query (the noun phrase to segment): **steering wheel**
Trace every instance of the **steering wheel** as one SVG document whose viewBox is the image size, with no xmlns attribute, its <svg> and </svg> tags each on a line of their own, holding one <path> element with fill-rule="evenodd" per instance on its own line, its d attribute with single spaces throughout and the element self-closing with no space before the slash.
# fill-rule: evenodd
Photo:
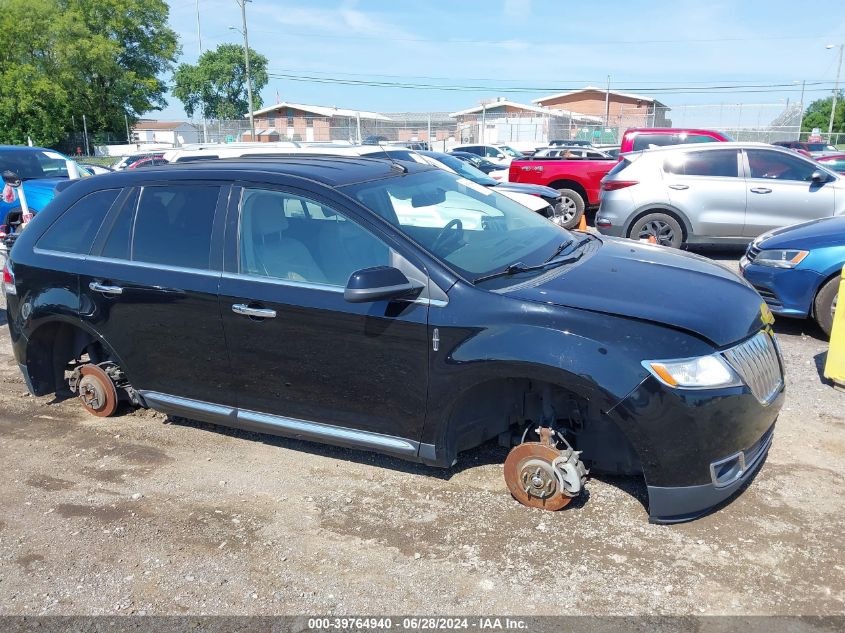
<svg viewBox="0 0 845 633">
<path fill-rule="evenodd" d="M 443 227 L 438 234 L 432 246 L 432 250 L 436 251 L 441 248 L 452 242 L 457 242 L 461 240 L 463 236 L 463 228 L 462 221 L 458 218 L 454 218 Z M 447 233 L 447 232 L 454 227 L 456 231 Z"/>
</svg>

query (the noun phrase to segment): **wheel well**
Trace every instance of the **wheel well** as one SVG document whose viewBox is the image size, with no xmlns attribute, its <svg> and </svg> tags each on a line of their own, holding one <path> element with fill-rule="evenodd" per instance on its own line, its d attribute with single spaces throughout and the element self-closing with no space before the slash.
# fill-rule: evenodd
<svg viewBox="0 0 845 633">
<path fill-rule="evenodd" d="M 815 305 L 817 296 L 824 286 L 832 280 L 842 275 L 841 271 L 835 271 L 820 282 L 814 293 L 813 298 L 811 305 L 811 314 L 813 318 L 816 318 L 816 309 Z"/>
<path fill-rule="evenodd" d="M 582 197 L 585 207 L 589 207 L 590 203 L 587 193 L 583 186 L 577 182 L 569 180 L 559 180 L 552 183 L 548 186 L 555 189 L 570 189 L 578 193 Z"/>
<path fill-rule="evenodd" d="M 70 363 L 87 354 L 92 362 L 100 362 L 109 356 L 94 336 L 82 329 L 68 323 L 54 322 L 40 326 L 30 337 L 26 350 L 27 367 L 36 395 L 43 395 L 61 390 L 65 381 L 65 371 Z"/>
<path fill-rule="evenodd" d="M 652 213 L 663 213 L 672 217 L 678 221 L 682 231 L 683 241 L 686 242 L 689 234 L 689 229 L 685 220 L 681 215 L 673 210 L 661 207 L 651 208 L 640 211 L 631 219 L 627 226 L 625 237 L 630 237 L 631 228 L 636 221 L 645 216 Z"/>
<path fill-rule="evenodd" d="M 584 451 L 582 458 L 591 468 L 602 472 L 620 474 L 642 474 L 639 457 L 628 439 L 613 420 L 587 399 L 562 386 L 548 382 L 522 378 L 504 378 L 488 381 L 466 390 L 452 408 L 448 426 L 447 451 L 453 459 L 458 452 L 473 448 L 495 437 L 499 438 L 500 444 L 510 447 L 520 442 L 523 432 L 528 425 L 534 426 L 551 422 L 560 430 L 564 431 L 566 438 L 575 449 Z"/>
</svg>

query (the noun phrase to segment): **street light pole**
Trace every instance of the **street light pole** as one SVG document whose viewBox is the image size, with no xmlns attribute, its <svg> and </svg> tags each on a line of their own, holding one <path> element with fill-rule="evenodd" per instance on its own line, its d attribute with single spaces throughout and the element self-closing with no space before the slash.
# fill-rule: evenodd
<svg viewBox="0 0 845 633">
<path fill-rule="evenodd" d="M 198 48 L 198 56 L 201 57 L 203 52 L 201 34 L 200 8 L 199 1 L 201 0 L 196 0 L 196 16 L 197 26 Z M 203 129 L 203 142 L 208 143 L 208 134 L 207 119 L 205 113 L 205 105 L 201 103 L 201 109 Z"/>
<path fill-rule="evenodd" d="M 242 13 L 242 20 L 244 44 L 245 66 L 247 85 L 247 90 L 249 113 L 251 136 L 251 140 L 255 142 L 255 128 L 253 110 L 253 105 L 252 84 L 250 70 L 250 63 L 246 11 L 245 7 L 248 0 L 236 0 L 241 7 Z"/>
<path fill-rule="evenodd" d="M 839 48 L 839 55 L 838 66 L 834 90 L 833 93 L 831 114 L 829 124 L 829 129 L 828 131 L 829 137 L 828 141 L 830 141 L 830 136 L 832 135 L 838 95 L 839 89 L 839 84 L 843 60 L 843 50 L 845 50 L 845 44 L 841 44 L 837 47 Z M 836 48 L 832 44 L 825 47 L 829 49 Z"/>
</svg>

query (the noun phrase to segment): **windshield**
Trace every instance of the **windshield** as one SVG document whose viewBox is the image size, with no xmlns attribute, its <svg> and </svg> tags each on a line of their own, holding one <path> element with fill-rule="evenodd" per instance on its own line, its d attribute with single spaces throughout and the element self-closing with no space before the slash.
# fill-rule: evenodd
<svg viewBox="0 0 845 633">
<path fill-rule="evenodd" d="M 521 159 L 525 156 L 520 152 L 513 149 L 506 145 L 502 145 L 498 148 L 507 155 L 515 159 Z"/>
<path fill-rule="evenodd" d="M 822 151 L 834 151 L 837 149 L 831 145 L 824 143 L 808 143 L 806 147 L 807 147 L 807 151 L 815 152 Z"/>
<path fill-rule="evenodd" d="M 469 180 L 441 170 L 433 170 L 346 186 L 344 191 L 395 226 L 463 277 L 470 280 L 497 272 L 512 264 L 519 262 L 528 266 L 540 264 L 552 256 L 562 243 L 573 238 L 570 233 L 512 200 Z M 481 282 L 489 289 L 514 284 L 514 276 Z M 542 274 L 540 270 L 517 274 L 515 278 L 520 281 L 530 275 Z"/>
<path fill-rule="evenodd" d="M 478 184 L 489 186 L 498 185 L 498 181 L 488 176 L 468 162 L 447 154 L 437 153 L 427 153 L 423 152 L 422 155 L 442 164 L 451 169 L 458 174 Z"/>
<path fill-rule="evenodd" d="M 14 150 L 10 151 L 0 152 L 0 171 L 12 170 L 23 180 L 54 178 L 68 178 L 66 157 L 56 152 L 48 150 Z"/>
</svg>

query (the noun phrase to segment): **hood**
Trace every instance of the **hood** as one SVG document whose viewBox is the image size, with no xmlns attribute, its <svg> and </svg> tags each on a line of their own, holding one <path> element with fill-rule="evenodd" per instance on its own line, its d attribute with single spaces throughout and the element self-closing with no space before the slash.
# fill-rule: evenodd
<svg viewBox="0 0 845 633">
<path fill-rule="evenodd" d="M 557 275 L 543 276 L 546 280 L 535 285 L 523 284 L 504 293 L 508 296 L 533 301 L 645 320 L 688 331 L 706 339 L 718 347 L 724 347 L 743 339 L 762 328 L 760 296 L 742 279 L 727 269 L 704 258 L 685 252 L 624 239 L 602 238 L 603 244 L 591 255 L 585 255 L 585 260 Z"/>
<path fill-rule="evenodd" d="M 524 193 L 516 192 L 509 190 L 500 190 L 499 188 L 495 188 L 496 191 L 502 195 L 507 197 L 536 212 L 544 209 L 550 205 L 542 198 Z"/>
<path fill-rule="evenodd" d="M 506 190 L 537 196 L 556 198 L 561 194 L 556 190 L 545 186 L 522 183 L 498 182 L 494 186 L 496 191 L 502 192 Z"/>
<path fill-rule="evenodd" d="M 845 215 L 836 217 L 825 218 L 781 228 L 765 233 L 754 240 L 754 246 L 761 249 L 794 248 L 805 250 L 810 250 L 814 247 L 845 244 Z"/>
<path fill-rule="evenodd" d="M 23 185 L 25 192 L 29 195 L 31 192 L 36 195 L 43 195 L 48 194 L 52 195 L 57 185 L 61 182 L 68 180 L 67 178 L 50 178 L 48 179 L 36 179 L 24 181 Z"/>
</svg>

